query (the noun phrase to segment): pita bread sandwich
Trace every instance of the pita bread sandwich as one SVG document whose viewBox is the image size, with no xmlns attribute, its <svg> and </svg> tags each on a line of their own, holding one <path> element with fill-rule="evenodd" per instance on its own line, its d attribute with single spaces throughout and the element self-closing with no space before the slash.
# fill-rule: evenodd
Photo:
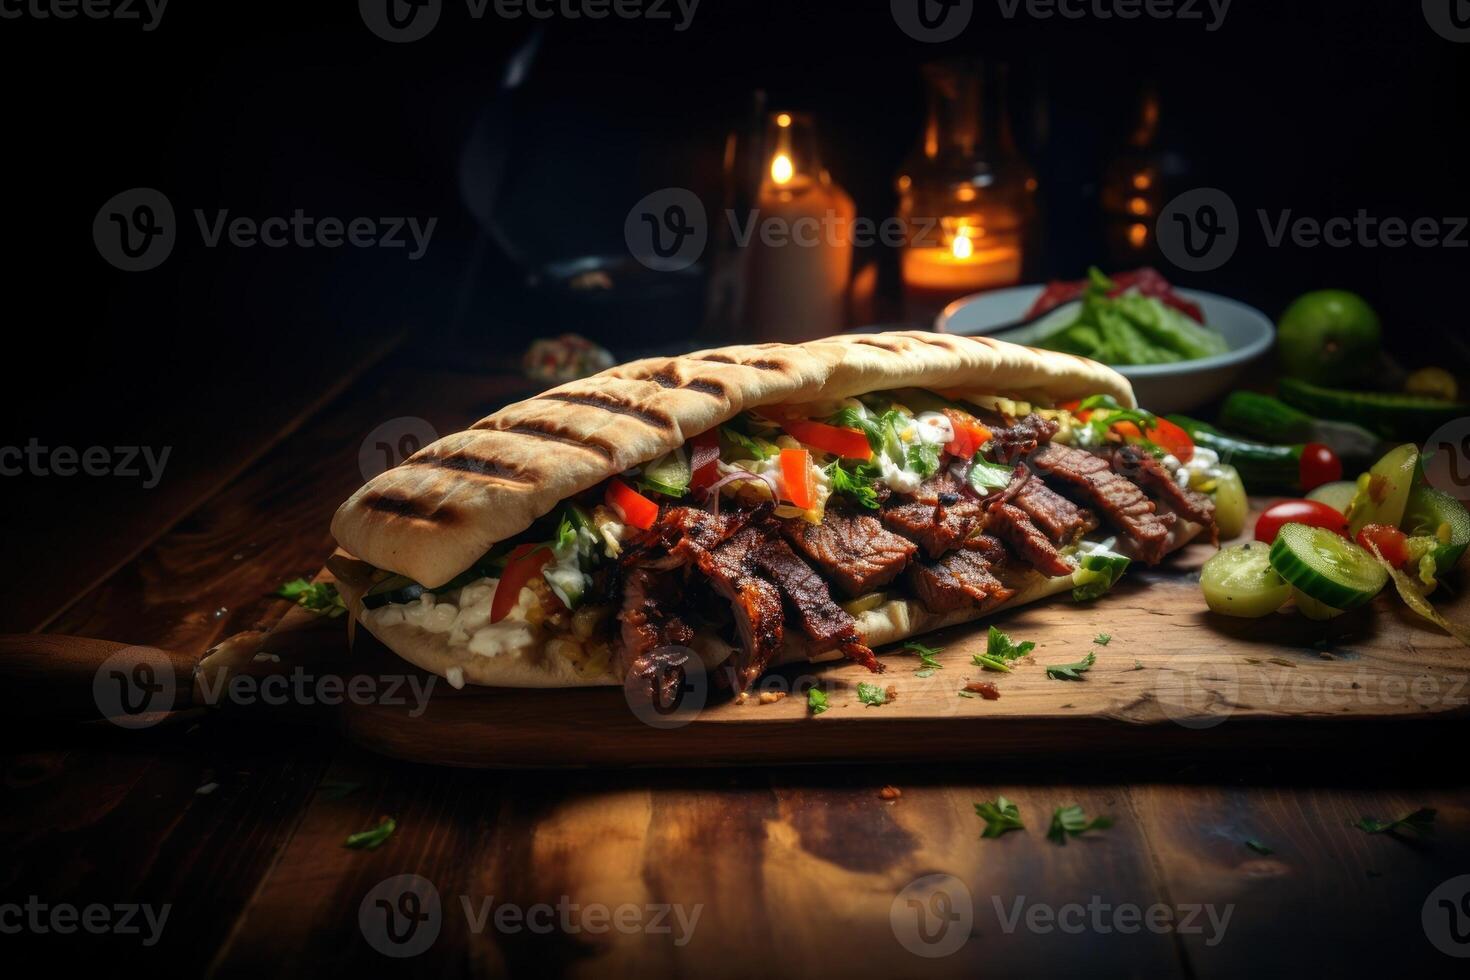
<svg viewBox="0 0 1470 980">
<path fill-rule="evenodd" d="M 1104 594 L 1133 560 L 1153 564 L 1200 534 L 1215 535 L 1213 501 L 1190 487 L 1190 469 L 1149 439 L 1154 418 L 1137 410 L 1128 380 L 1105 366 L 1073 355 L 1035 350 L 987 338 L 908 332 L 718 349 L 632 362 L 515 403 L 428 447 L 363 486 L 336 512 L 332 533 L 352 557 L 334 564 L 353 616 L 399 656 L 452 682 L 514 687 L 615 685 L 658 676 L 693 657 L 740 693 L 772 666 L 795 661 L 849 658 L 877 673 L 884 668 L 875 648 L 1065 591 L 1087 600 Z"/>
</svg>

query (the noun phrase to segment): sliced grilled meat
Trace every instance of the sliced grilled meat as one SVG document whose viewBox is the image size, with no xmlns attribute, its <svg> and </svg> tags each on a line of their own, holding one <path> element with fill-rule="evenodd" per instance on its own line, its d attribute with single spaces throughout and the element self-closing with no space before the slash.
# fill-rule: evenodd
<svg viewBox="0 0 1470 980">
<path fill-rule="evenodd" d="M 891 530 L 920 545 L 929 557 L 936 558 L 961 546 L 983 517 L 983 508 L 979 502 L 962 494 L 958 481 L 946 471 L 928 480 L 912 495 L 898 495 L 879 512 L 883 524 Z"/>
<path fill-rule="evenodd" d="M 741 651 L 736 660 L 736 687 L 744 691 L 762 673 L 780 648 L 784 639 L 783 609 L 779 592 L 775 585 L 756 575 L 754 557 L 766 537 L 760 529 L 749 525 L 712 551 L 693 548 L 696 567 L 707 578 L 712 589 L 730 603 L 740 640 Z"/>
<path fill-rule="evenodd" d="M 661 703 L 670 704 L 684 681 L 680 670 L 670 668 L 667 656 L 671 647 L 687 647 L 692 641 L 695 631 L 673 611 L 680 608 L 683 572 L 659 571 L 646 568 L 631 568 L 624 577 L 624 600 L 619 616 L 622 643 L 618 652 L 623 675 L 649 678 L 657 687 L 654 693 Z"/>
<path fill-rule="evenodd" d="M 997 461 L 1008 465 L 1016 463 L 1033 452 L 1041 445 L 1049 442 L 1059 429 L 1057 422 L 1033 413 L 1009 426 L 992 427 L 991 453 Z"/>
<path fill-rule="evenodd" d="M 908 568 L 906 578 L 913 591 L 926 608 L 935 613 L 943 613 L 992 601 L 1000 602 L 1014 594 L 994 576 L 985 551 L 965 548 L 935 560 L 920 558 Z M 990 539 L 1003 557 L 1005 551 L 994 538 Z"/>
<path fill-rule="evenodd" d="M 705 510 L 686 506 L 670 507 L 664 511 L 654 529 L 661 543 L 672 551 L 685 540 L 704 550 L 712 550 L 750 523 L 763 517 L 770 509 L 770 505 L 764 504 L 759 507 L 747 510 L 730 507 L 717 516 Z"/>
<path fill-rule="evenodd" d="M 1049 443 L 1031 455 L 1030 464 L 1043 474 L 1056 477 L 1073 494 L 1082 498 L 1093 507 L 1109 522 L 1136 542 L 1139 558 L 1152 565 L 1163 557 L 1176 516 L 1171 513 L 1160 514 L 1138 486 L 1112 470 L 1107 460 L 1082 450 Z"/>
<path fill-rule="evenodd" d="M 870 649 L 864 645 L 855 620 L 835 602 L 827 584 L 818 573 L 803 561 L 785 540 L 771 533 L 752 553 L 756 568 L 775 583 L 785 601 L 789 618 L 798 625 L 818 650 L 838 648 L 849 658 L 878 673 L 883 669 Z"/>
<path fill-rule="evenodd" d="M 1015 487 L 1015 493 L 1008 500 L 1024 512 L 1056 543 L 1062 545 L 1069 544 L 1098 526 L 1097 517 L 1090 511 L 1081 507 L 1047 487 L 1042 480 L 1027 469 L 1023 475 L 1017 477 L 1007 491 Z"/>
<path fill-rule="evenodd" d="M 886 586 L 900 574 L 914 556 L 918 548 L 910 541 L 887 530 L 873 516 L 842 514 L 829 507 L 822 523 L 815 524 L 802 520 L 780 521 L 780 533 L 798 552 L 815 565 L 838 590 L 850 597 L 866 594 Z"/>
<path fill-rule="evenodd" d="M 1072 574 L 1074 568 L 1058 552 L 1046 535 L 1032 522 L 1027 513 L 1014 504 L 998 501 L 987 510 L 986 530 L 994 534 L 1010 546 L 1020 558 L 1039 570 L 1053 576 Z"/>
<path fill-rule="evenodd" d="M 1218 530 L 1215 524 L 1215 505 L 1209 497 L 1191 489 L 1181 487 L 1154 456 L 1137 446 L 1124 445 L 1115 452 L 1112 463 L 1114 470 L 1139 485 L 1148 493 L 1188 520 L 1211 529 L 1212 543 L 1218 544 Z"/>
</svg>

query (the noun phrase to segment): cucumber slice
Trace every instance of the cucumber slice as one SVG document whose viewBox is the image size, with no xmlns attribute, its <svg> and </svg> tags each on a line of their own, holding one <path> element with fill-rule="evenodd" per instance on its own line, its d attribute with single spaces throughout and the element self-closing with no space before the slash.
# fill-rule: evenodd
<svg viewBox="0 0 1470 980">
<path fill-rule="evenodd" d="M 691 478 L 691 471 L 687 460 L 681 450 L 674 450 L 645 467 L 639 482 L 648 489 L 671 497 L 682 497 L 687 491 Z"/>
<path fill-rule="evenodd" d="M 1275 612 L 1290 598 L 1291 589 L 1272 567 L 1267 546 L 1259 542 L 1251 542 L 1241 546 L 1223 549 L 1205 563 L 1201 573 L 1201 587 L 1208 606 L 1213 612 L 1244 618 L 1258 618 Z"/>
<path fill-rule="evenodd" d="M 1299 612 L 1309 619 L 1320 621 L 1327 621 L 1343 614 L 1344 610 L 1334 608 L 1318 601 L 1297 589 L 1292 589 L 1293 597 Z"/>
<path fill-rule="evenodd" d="M 867 594 L 846 602 L 841 603 L 842 608 L 851 615 L 856 616 L 881 606 L 893 598 L 890 593 L 879 591 Z"/>
<path fill-rule="evenodd" d="M 1308 499 L 1326 504 L 1345 514 L 1351 502 L 1357 491 L 1357 484 L 1352 481 L 1337 481 L 1316 487 L 1306 495 Z"/>
<path fill-rule="evenodd" d="M 1432 551 L 1438 575 L 1443 575 L 1454 568 L 1470 543 L 1470 514 L 1461 502 L 1443 492 L 1421 484 L 1413 487 L 1409 495 L 1401 528 L 1408 536 L 1433 536 L 1439 543 Z"/>
<path fill-rule="evenodd" d="M 1098 598 L 1110 590 L 1122 576 L 1131 563 L 1127 557 L 1100 548 L 1090 553 L 1079 556 L 1079 567 L 1073 574 L 1073 599 L 1080 602 Z"/>
<path fill-rule="evenodd" d="M 416 601 L 427 591 L 423 586 L 403 575 L 393 575 L 372 587 L 364 595 L 362 601 L 364 607 L 369 610 L 392 604 L 403 604 Z"/>
<path fill-rule="evenodd" d="M 1233 466 L 1222 465 L 1212 493 L 1216 508 L 1215 517 L 1220 536 L 1224 539 L 1235 538 L 1244 531 L 1249 512 L 1249 499 L 1239 472 Z"/>
<path fill-rule="evenodd" d="M 1345 515 L 1349 521 L 1350 534 L 1354 537 L 1368 524 L 1375 523 L 1397 528 L 1403 520 L 1409 494 L 1415 480 L 1419 455 L 1417 447 L 1412 443 L 1402 445 L 1390 451 L 1358 480 L 1357 491 Z"/>
<path fill-rule="evenodd" d="M 1292 523 L 1283 526 L 1270 550 L 1270 563 L 1281 578 L 1311 598 L 1335 609 L 1345 610 L 1368 603 L 1388 582 L 1388 575 L 1371 554 L 1352 542 L 1325 529 Z"/>
</svg>

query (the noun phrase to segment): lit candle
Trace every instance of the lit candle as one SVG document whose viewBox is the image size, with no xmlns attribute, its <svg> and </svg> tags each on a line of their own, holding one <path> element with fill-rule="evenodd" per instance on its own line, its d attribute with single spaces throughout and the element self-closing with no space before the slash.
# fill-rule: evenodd
<svg viewBox="0 0 1470 980">
<path fill-rule="evenodd" d="M 905 286 L 921 304 L 925 301 L 945 303 L 966 293 L 1013 285 L 1020 281 L 1022 273 L 1022 250 L 1018 236 L 1014 234 L 984 236 L 975 234 L 974 228 L 962 227 L 950 237 L 948 243 L 927 247 L 911 245 L 904 250 L 902 257 L 902 275 Z"/>
</svg>

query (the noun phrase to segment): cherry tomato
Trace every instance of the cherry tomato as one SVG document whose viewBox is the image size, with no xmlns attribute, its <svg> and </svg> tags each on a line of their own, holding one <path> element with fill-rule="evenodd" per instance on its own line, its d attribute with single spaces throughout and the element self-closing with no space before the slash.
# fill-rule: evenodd
<svg viewBox="0 0 1470 980">
<path fill-rule="evenodd" d="M 786 496 L 794 505 L 806 511 L 816 504 L 815 479 L 809 452 L 803 449 L 782 449 L 780 456 L 780 465 L 782 473 L 782 480 Z"/>
<path fill-rule="evenodd" d="M 1407 543 L 1407 536 L 1400 530 L 1389 525 L 1379 524 L 1367 524 L 1356 536 L 1355 541 L 1371 554 L 1374 550 L 1369 544 L 1375 545 L 1383 558 L 1396 568 L 1401 567 L 1410 559 Z"/>
<path fill-rule="evenodd" d="M 860 430 L 837 427 L 809 420 L 788 419 L 781 426 L 796 440 L 819 450 L 845 458 L 867 460 L 871 458 L 871 448 L 865 434 Z"/>
<path fill-rule="evenodd" d="M 1299 483 L 1304 493 L 1324 484 L 1341 480 L 1343 471 L 1342 462 L 1329 446 L 1318 443 L 1307 443 L 1303 447 L 1299 463 Z"/>
<path fill-rule="evenodd" d="M 1326 529 L 1345 536 L 1348 528 L 1346 519 L 1342 513 L 1326 504 L 1316 501 L 1299 499 L 1283 501 L 1270 507 L 1259 516 L 1255 529 L 1255 540 L 1270 544 L 1274 541 L 1281 527 L 1288 523 L 1298 523 Z"/>
<path fill-rule="evenodd" d="M 629 524 L 642 530 L 650 529 L 658 517 L 659 509 L 656 503 L 643 496 L 620 479 L 614 478 L 608 482 L 604 501 Z"/>
<path fill-rule="evenodd" d="M 516 605 L 522 590 L 553 558 L 551 549 L 545 545 L 521 544 L 510 552 L 505 569 L 501 576 L 493 597 L 489 622 L 493 624 L 502 621 Z"/>
</svg>

